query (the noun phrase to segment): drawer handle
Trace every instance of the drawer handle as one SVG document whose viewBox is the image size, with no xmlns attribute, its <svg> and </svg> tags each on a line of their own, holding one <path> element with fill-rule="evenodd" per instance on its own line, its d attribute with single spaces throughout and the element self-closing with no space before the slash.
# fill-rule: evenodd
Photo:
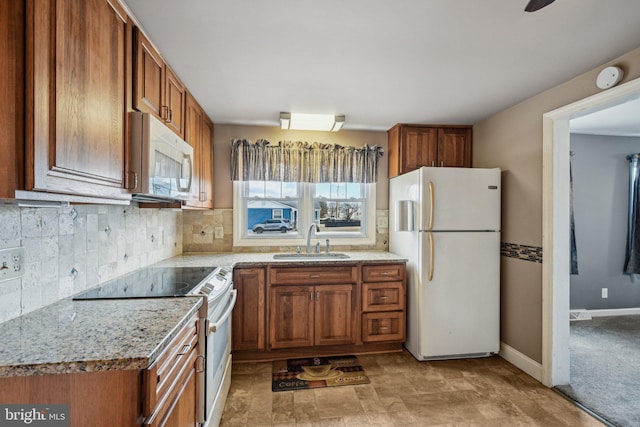
<svg viewBox="0 0 640 427">
<path fill-rule="evenodd" d="M 390 274 L 391 273 L 384 271 L 386 272 L 381 272 L 380 274 L 384 276 L 386 276 Z"/>
<path fill-rule="evenodd" d="M 388 298 L 388 296 L 379 296 L 378 299 L 383 300 L 389 299 Z"/>
<path fill-rule="evenodd" d="M 177 354 L 179 356 L 180 356 L 184 355 L 188 353 L 191 347 L 191 344 L 185 344 Z"/>
<path fill-rule="evenodd" d="M 380 331 L 384 330 L 388 330 L 389 328 L 390 327 L 383 326 L 378 328 Z"/>
<path fill-rule="evenodd" d="M 311 278 L 319 278 L 322 276 L 319 274 L 314 274 L 309 276 Z"/>
</svg>

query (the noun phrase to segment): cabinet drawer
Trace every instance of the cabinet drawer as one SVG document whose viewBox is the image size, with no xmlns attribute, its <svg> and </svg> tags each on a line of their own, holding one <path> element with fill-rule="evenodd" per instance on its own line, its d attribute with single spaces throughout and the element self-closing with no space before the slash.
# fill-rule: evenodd
<svg viewBox="0 0 640 427">
<path fill-rule="evenodd" d="M 362 310 L 366 312 L 371 311 L 385 311 L 404 310 L 405 304 L 405 295 L 403 282 L 388 282 L 386 283 L 364 283 L 362 286 Z"/>
<path fill-rule="evenodd" d="M 144 385 L 145 391 L 144 414 L 147 416 L 157 413 L 157 409 L 165 405 L 168 400 L 179 391 L 178 380 L 184 376 L 187 371 L 192 370 L 197 356 L 198 345 L 197 324 L 195 316 L 188 323 L 170 343 L 153 365 L 144 371 Z"/>
<path fill-rule="evenodd" d="M 316 266 L 312 267 L 283 267 L 271 268 L 270 273 L 270 284 L 274 285 L 289 284 L 323 284 L 356 282 L 358 278 L 357 267 L 353 266 Z"/>
<path fill-rule="evenodd" d="M 367 265 L 362 267 L 363 275 L 363 281 L 366 282 L 395 281 L 402 281 L 405 277 L 405 264 L 384 264 L 382 265 Z"/>
<path fill-rule="evenodd" d="M 383 312 L 381 313 L 364 313 L 362 319 L 362 338 L 363 342 L 403 341 L 405 338 L 405 312 Z"/>
</svg>

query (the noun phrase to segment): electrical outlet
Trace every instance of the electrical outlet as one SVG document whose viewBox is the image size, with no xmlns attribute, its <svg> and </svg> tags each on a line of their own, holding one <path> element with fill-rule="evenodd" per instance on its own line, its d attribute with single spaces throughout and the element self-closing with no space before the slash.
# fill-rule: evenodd
<svg viewBox="0 0 640 427">
<path fill-rule="evenodd" d="M 25 251 L 24 247 L 15 247 L 17 248 L 0 249 L 0 281 L 6 280 L 23 276 L 24 274 L 24 267 Z"/>
<path fill-rule="evenodd" d="M 214 228 L 214 235 L 215 239 L 222 239 L 224 236 L 224 229 L 222 226 L 218 226 Z"/>
<path fill-rule="evenodd" d="M 608 297 L 608 288 L 602 288 L 601 291 L 601 295 L 603 299 L 607 299 Z"/>
<path fill-rule="evenodd" d="M 378 228 L 385 229 L 383 228 L 388 228 L 388 218 L 384 216 L 382 216 L 377 218 L 377 224 Z"/>
</svg>

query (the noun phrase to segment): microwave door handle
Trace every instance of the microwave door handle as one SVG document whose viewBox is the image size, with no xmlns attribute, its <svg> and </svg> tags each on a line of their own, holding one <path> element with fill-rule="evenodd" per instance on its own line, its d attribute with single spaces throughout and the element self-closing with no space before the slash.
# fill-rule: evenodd
<svg viewBox="0 0 640 427">
<path fill-rule="evenodd" d="M 180 186 L 180 182 L 181 176 L 178 177 L 177 182 L 178 191 L 185 192 L 189 192 L 191 188 L 192 184 L 193 174 L 193 162 L 191 156 L 192 155 L 186 154 L 188 155 L 184 155 L 184 160 L 188 161 L 189 167 L 189 176 L 188 183 L 186 187 L 182 187 Z"/>
</svg>

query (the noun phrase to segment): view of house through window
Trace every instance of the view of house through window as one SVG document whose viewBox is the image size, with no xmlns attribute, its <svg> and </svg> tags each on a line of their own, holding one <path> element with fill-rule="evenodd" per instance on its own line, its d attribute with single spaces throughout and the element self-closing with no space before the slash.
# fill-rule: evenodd
<svg viewBox="0 0 640 427">
<path fill-rule="evenodd" d="M 299 238 L 306 237 L 307 230 L 313 222 L 319 227 L 316 235 L 340 237 L 365 237 L 367 233 L 366 223 L 370 208 L 367 202 L 367 194 L 375 184 L 347 183 L 300 183 L 265 181 L 241 181 L 238 188 L 242 195 L 241 218 L 237 218 L 243 225 L 245 237 L 253 239 L 266 238 Z M 370 217 L 374 217 L 373 211 Z"/>
</svg>

